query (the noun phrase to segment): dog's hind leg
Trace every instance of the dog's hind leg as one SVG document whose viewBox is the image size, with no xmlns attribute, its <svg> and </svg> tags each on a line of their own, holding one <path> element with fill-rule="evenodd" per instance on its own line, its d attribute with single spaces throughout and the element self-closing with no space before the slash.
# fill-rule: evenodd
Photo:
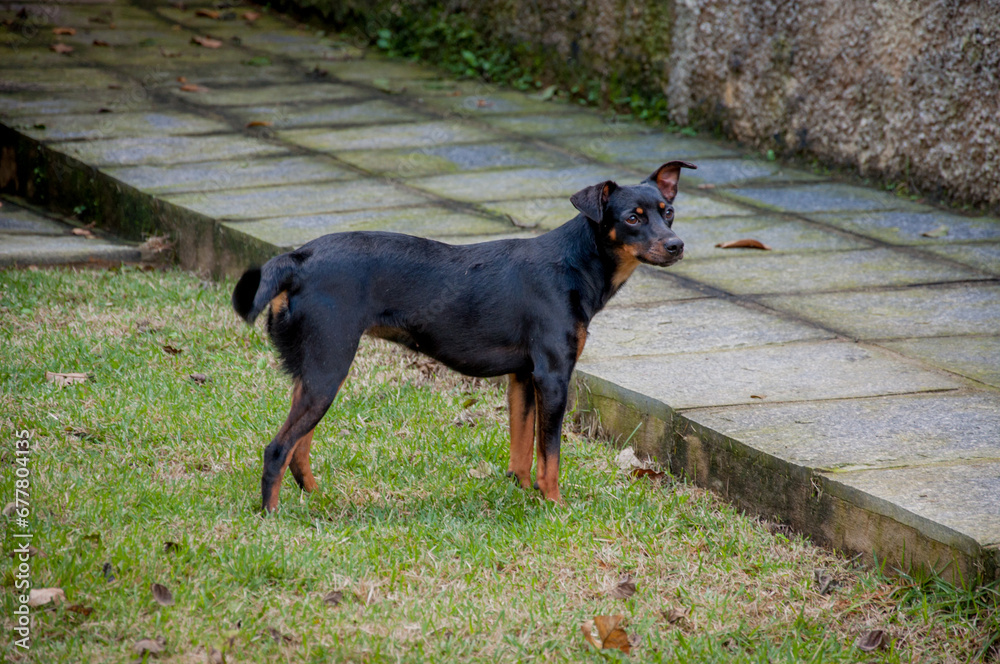
<svg viewBox="0 0 1000 664">
<path fill-rule="evenodd" d="M 265 449 L 261 488 L 262 492 L 262 509 L 267 513 L 277 508 L 281 482 L 286 469 L 291 465 L 293 475 L 303 489 L 310 491 L 316 487 L 309 461 L 313 430 L 328 410 L 347 375 L 358 345 L 360 334 L 347 336 L 332 335 L 328 332 L 310 337 L 310 346 L 304 350 L 302 375 L 295 381 L 290 412 L 285 422 L 273 440 Z"/>
<path fill-rule="evenodd" d="M 535 390 L 531 374 L 509 374 L 508 398 L 511 442 L 509 467 L 507 475 L 516 477 L 522 487 L 526 489 L 532 487 L 531 470 L 534 453 L 535 411 Z"/>
</svg>

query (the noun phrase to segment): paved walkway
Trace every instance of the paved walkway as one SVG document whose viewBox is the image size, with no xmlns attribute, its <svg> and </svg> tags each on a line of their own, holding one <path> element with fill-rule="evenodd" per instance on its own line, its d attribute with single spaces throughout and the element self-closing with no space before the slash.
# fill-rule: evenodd
<svg viewBox="0 0 1000 664">
<path fill-rule="evenodd" d="M 642 270 L 596 322 L 578 371 L 579 407 L 595 409 L 610 430 L 737 503 L 848 551 L 876 554 L 891 564 L 921 562 L 953 574 L 997 576 L 1000 559 L 1000 222 L 960 216 L 873 189 L 851 186 L 747 157 L 730 145 L 654 131 L 555 101 L 448 79 L 432 69 L 385 60 L 268 15 L 248 21 L 241 7 L 196 15 L 207 3 L 69 1 L 56 4 L 0 4 L 9 23 L 0 57 L 0 186 L 68 207 L 79 201 L 99 206 L 102 225 L 134 238 L 161 227 L 177 235 L 182 264 L 226 273 L 327 232 L 379 228 L 462 242 L 542 232 L 575 215 L 567 197 L 579 188 L 610 177 L 633 183 L 668 158 L 695 161 L 700 169 L 683 174 L 675 227 L 687 245 L 685 261 L 668 271 Z M 771 251 L 717 248 L 716 244 L 745 237 L 762 241 Z M 75 28 L 75 35 L 53 35 L 53 27 Z"/>
</svg>

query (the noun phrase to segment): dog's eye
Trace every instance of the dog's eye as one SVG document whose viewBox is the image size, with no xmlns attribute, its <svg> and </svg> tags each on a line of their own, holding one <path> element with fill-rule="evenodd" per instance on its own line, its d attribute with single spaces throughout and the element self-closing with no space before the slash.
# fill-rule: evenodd
<svg viewBox="0 0 1000 664">
<path fill-rule="evenodd" d="M 672 220 L 674 216 L 674 212 L 673 209 L 667 209 L 663 211 L 663 216 L 665 220 Z"/>
<path fill-rule="evenodd" d="M 638 217 L 634 214 L 632 214 L 627 217 L 626 222 L 631 225 L 636 225 L 639 221 Z"/>
</svg>

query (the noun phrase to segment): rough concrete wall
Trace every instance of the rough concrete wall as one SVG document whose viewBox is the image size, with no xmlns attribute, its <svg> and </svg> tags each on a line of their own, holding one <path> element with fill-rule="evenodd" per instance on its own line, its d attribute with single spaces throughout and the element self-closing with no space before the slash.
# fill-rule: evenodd
<svg viewBox="0 0 1000 664">
<path fill-rule="evenodd" d="M 727 130 L 737 138 L 758 145 L 777 144 L 839 163 L 856 166 L 862 173 L 911 180 L 927 191 L 943 190 L 959 199 L 1000 205 L 1000 2 L 865 0 L 677 0 L 677 18 L 668 92 L 672 116 L 683 124 L 695 113 L 722 115 Z"/>
<path fill-rule="evenodd" d="M 824 162 L 857 168 L 862 174 L 910 183 L 935 196 L 1000 207 L 1000 0 L 595 0 L 420 0 L 409 7 L 438 7 L 467 16 L 491 42 L 531 58 L 563 84 L 574 84 L 589 75 L 603 80 L 603 92 L 664 93 L 673 120 L 680 124 L 710 124 L 753 146 L 820 158 Z M 327 6 L 373 15 L 401 14 L 401 5 L 393 0 L 296 0 L 300 5 Z"/>
</svg>

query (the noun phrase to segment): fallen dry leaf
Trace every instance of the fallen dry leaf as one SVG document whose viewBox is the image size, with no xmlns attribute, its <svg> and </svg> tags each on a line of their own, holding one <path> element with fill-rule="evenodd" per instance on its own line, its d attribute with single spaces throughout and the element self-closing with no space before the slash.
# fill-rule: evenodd
<svg viewBox="0 0 1000 664">
<path fill-rule="evenodd" d="M 174 603 L 174 599 L 172 593 L 163 585 L 155 582 L 151 584 L 151 590 L 155 601 L 162 606 L 172 606 Z"/>
<path fill-rule="evenodd" d="M 752 399 L 756 399 L 761 400 L 766 399 L 766 395 L 755 395 L 753 394 L 749 396 Z"/>
<path fill-rule="evenodd" d="M 194 36 L 191 41 L 206 48 L 216 49 L 221 47 L 224 43 L 222 41 L 206 36 Z"/>
<path fill-rule="evenodd" d="M 748 238 L 715 244 L 715 247 L 724 249 L 735 248 L 749 248 L 763 250 L 771 250 L 771 247 L 757 240 Z"/>
<path fill-rule="evenodd" d="M 194 373 L 189 375 L 189 379 L 199 385 L 205 384 L 208 380 L 208 376 L 202 373 Z"/>
<path fill-rule="evenodd" d="M 161 56 L 165 58 L 172 58 L 179 57 L 183 54 L 181 52 L 166 48 L 161 46 L 159 50 L 160 50 Z"/>
<path fill-rule="evenodd" d="M 216 10 L 206 9 L 198 9 L 195 13 L 196 16 L 208 18 L 218 20 L 220 17 L 220 12 Z"/>
<path fill-rule="evenodd" d="M 148 652 L 152 654 L 155 654 L 163 652 L 165 645 L 165 640 L 162 636 L 155 639 L 142 639 L 136 642 L 133 647 L 133 651 L 140 656 Z"/>
<path fill-rule="evenodd" d="M 668 611 L 666 610 L 661 610 L 662 614 L 669 624 L 674 624 L 687 618 L 688 612 L 686 609 L 680 608 L 673 608 Z"/>
<path fill-rule="evenodd" d="M 81 615 L 84 617 L 88 617 L 92 613 L 94 609 L 92 607 L 88 607 L 81 605 L 78 604 L 67 607 L 67 610 Z"/>
<path fill-rule="evenodd" d="M 945 224 L 941 224 L 936 228 L 932 230 L 926 231 L 921 233 L 921 236 L 929 238 L 939 238 L 947 236 L 949 231 L 949 227 Z"/>
<path fill-rule="evenodd" d="M 831 593 L 838 585 L 838 584 L 835 578 L 825 570 L 821 569 L 814 569 L 814 578 L 817 586 L 817 590 L 820 595 L 826 595 Z"/>
<path fill-rule="evenodd" d="M 32 545 L 29 545 L 26 552 L 29 558 L 34 556 L 47 557 L 46 554 L 39 549 Z M 25 551 L 16 550 L 10 552 L 7 556 L 13 559 L 21 555 Z"/>
<path fill-rule="evenodd" d="M 185 92 L 200 93 L 208 92 L 208 88 L 197 84 L 192 84 L 188 83 L 180 86 L 180 90 Z"/>
<path fill-rule="evenodd" d="M 245 126 L 246 128 L 259 127 L 268 127 L 272 126 L 272 122 L 268 121 L 258 120 L 248 122 Z"/>
<path fill-rule="evenodd" d="M 715 189 L 717 185 L 709 183 L 705 183 L 703 184 L 699 184 L 697 187 L 698 189 L 707 190 Z"/>
<path fill-rule="evenodd" d="M 165 344 L 161 347 L 165 352 L 171 355 L 176 355 L 180 354 L 184 351 L 169 344 Z"/>
<path fill-rule="evenodd" d="M 629 655 L 632 647 L 627 634 L 621 626 L 624 616 L 620 614 L 612 616 L 597 616 L 592 620 L 585 621 L 580 627 L 587 642 L 599 650 L 606 649 L 618 649 Z M 593 630 L 596 625 L 597 638 L 594 637 Z"/>
<path fill-rule="evenodd" d="M 12 515 L 16 511 L 17 507 L 16 503 L 12 502 L 8 502 L 4 507 L 2 511 L 3 516 L 8 517 Z"/>
<path fill-rule="evenodd" d="M 68 54 L 73 52 L 73 47 L 67 45 L 62 43 L 55 43 L 50 46 L 50 50 L 60 54 Z"/>
<path fill-rule="evenodd" d="M 76 29 L 71 27 L 56 27 L 51 31 L 56 35 L 63 35 L 72 36 L 76 34 Z"/>
<path fill-rule="evenodd" d="M 326 594 L 323 598 L 323 602 L 328 605 L 333 606 L 337 606 L 342 603 L 343 599 L 343 592 L 339 590 L 335 590 Z"/>
<path fill-rule="evenodd" d="M 272 627 L 268 629 L 268 633 L 275 642 L 280 644 L 281 643 L 290 644 L 294 643 L 296 639 L 293 635 L 284 634 Z"/>
<path fill-rule="evenodd" d="M 66 599 L 64 591 L 60 588 L 42 588 L 40 589 L 31 589 L 28 602 L 28 607 L 37 607 L 45 605 L 51 602 L 58 603 Z"/>
<path fill-rule="evenodd" d="M 208 658 L 209 664 L 225 664 L 225 659 L 222 653 L 217 649 L 213 647 L 210 652 Z"/>
<path fill-rule="evenodd" d="M 627 574 L 624 575 L 616 586 L 609 590 L 607 595 L 615 599 L 627 599 L 636 593 L 636 586 L 631 576 Z"/>
<path fill-rule="evenodd" d="M 93 238 L 95 237 L 94 233 L 90 230 L 86 228 L 75 228 L 71 230 L 71 234 L 77 236 L 88 238 Z"/>
<path fill-rule="evenodd" d="M 633 447 L 626 447 L 616 456 L 615 463 L 620 470 L 629 470 L 633 468 L 642 468 L 644 465 L 635 454 Z"/>
<path fill-rule="evenodd" d="M 163 548 L 164 552 L 168 554 L 176 552 L 180 550 L 180 545 L 176 542 L 172 541 L 168 541 L 164 543 Z"/>
<path fill-rule="evenodd" d="M 91 43 L 95 46 L 102 47 L 110 47 L 110 43 L 106 41 L 98 39 L 96 39 Z"/>
<path fill-rule="evenodd" d="M 249 11 L 242 14 L 242 18 L 247 21 L 252 23 L 260 18 L 261 14 L 258 12 Z"/>
<path fill-rule="evenodd" d="M 865 652 L 871 652 L 888 648 L 890 639 L 888 634 L 884 630 L 878 629 L 873 629 L 862 635 L 856 640 L 855 645 L 857 648 Z"/>
<path fill-rule="evenodd" d="M 474 468 L 468 471 L 469 476 L 476 479 L 484 479 L 492 475 L 492 467 L 488 462 L 482 461 Z"/>
<path fill-rule="evenodd" d="M 60 387 L 68 386 L 85 382 L 88 378 L 87 373 L 59 373 L 46 371 L 45 376 L 45 380 L 54 384 Z"/>
</svg>

